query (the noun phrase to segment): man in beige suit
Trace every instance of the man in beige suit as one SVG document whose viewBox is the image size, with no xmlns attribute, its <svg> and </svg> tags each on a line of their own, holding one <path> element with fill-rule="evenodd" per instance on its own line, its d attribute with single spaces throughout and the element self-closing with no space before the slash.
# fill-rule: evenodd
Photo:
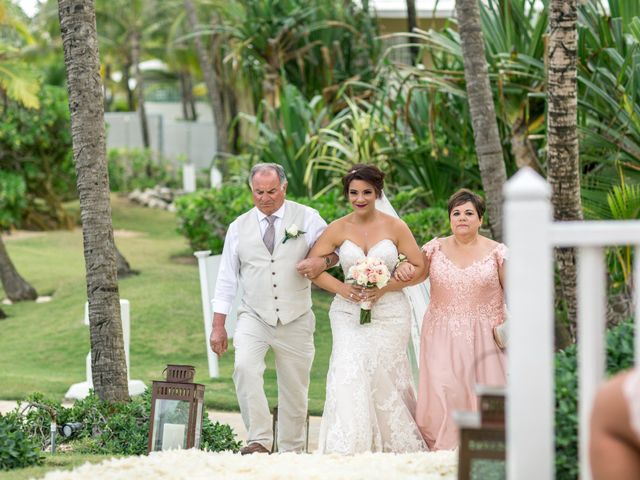
<svg viewBox="0 0 640 480">
<path fill-rule="evenodd" d="M 263 385 L 263 375 L 265 368 L 265 355 L 270 347 L 274 351 L 278 383 L 278 444 L 280 451 L 302 451 L 304 447 L 304 428 L 307 411 L 310 371 L 315 351 L 313 339 L 315 320 L 311 307 L 311 285 L 309 280 L 337 262 L 337 255 L 304 260 L 308 251 L 326 227 L 326 223 L 314 209 L 285 199 L 287 183 L 283 168 L 276 164 L 258 164 L 252 168 L 249 179 L 255 207 L 239 217 L 230 224 L 226 237 L 215 291 L 213 325 L 210 341 L 211 347 L 216 354 L 221 355 L 227 350 L 227 336 L 224 325 L 239 283 L 244 291 L 234 336 L 235 360 L 233 377 L 242 416 L 248 432 L 247 445 L 240 450 L 242 454 L 270 452 L 273 441 L 270 413 Z"/>
</svg>

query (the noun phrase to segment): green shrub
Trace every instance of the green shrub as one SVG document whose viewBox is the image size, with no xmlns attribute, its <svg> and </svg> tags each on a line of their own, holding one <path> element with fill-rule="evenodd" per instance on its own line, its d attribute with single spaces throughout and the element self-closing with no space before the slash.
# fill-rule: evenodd
<svg viewBox="0 0 640 480">
<path fill-rule="evenodd" d="M 50 416 L 46 408 L 55 410 L 59 427 L 70 422 L 81 422 L 82 428 L 68 439 L 58 435 L 58 443 L 71 443 L 74 451 L 81 453 L 123 455 L 138 455 L 147 453 L 151 403 L 151 396 L 148 389 L 143 395 L 132 398 L 130 402 L 122 403 L 110 403 L 102 401 L 92 393 L 84 399 L 76 401 L 72 407 L 66 408 L 57 403 L 45 400 L 41 394 L 35 394 L 27 398 L 27 402 L 36 407 L 27 409 L 22 416 L 19 412 L 26 409 L 21 405 L 11 415 L 21 419 L 20 424 L 26 438 L 44 450 L 50 446 L 49 435 Z M 203 418 L 201 442 L 200 449 L 214 451 L 231 450 L 238 451 L 241 443 L 235 440 L 235 434 L 229 426 L 217 423 L 213 424 L 206 414 Z"/>
<path fill-rule="evenodd" d="M 556 478 L 560 480 L 572 480 L 578 478 L 578 433 L 577 390 L 578 386 L 577 373 L 577 352 L 576 345 L 574 344 L 564 350 L 557 352 L 555 358 L 556 405 L 555 418 Z M 607 335 L 607 372 L 611 375 L 633 366 L 633 344 L 634 340 L 633 323 L 628 320 L 608 330 Z"/>
<path fill-rule="evenodd" d="M 238 216 L 253 207 L 249 188 L 239 184 L 227 184 L 220 189 L 202 190 L 181 197 L 176 201 L 177 215 L 179 223 L 178 231 L 187 238 L 193 250 L 211 250 L 213 254 L 221 254 L 227 229 L 230 223 Z M 411 194 L 405 194 L 398 200 L 401 207 L 406 213 L 402 217 L 412 231 L 420 246 L 435 236 L 441 236 L 449 233 L 449 222 L 446 209 L 435 207 L 422 208 L 422 201 L 411 202 Z M 287 197 L 292 200 L 315 208 L 328 223 L 349 213 L 352 209 L 337 188 L 316 199 Z M 419 210 L 411 212 L 411 208 Z M 391 202 L 395 205 L 395 198 Z"/>
<path fill-rule="evenodd" d="M 414 236 L 419 246 L 421 246 L 436 236 L 439 237 L 450 235 L 449 219 L 448 214 L 446 209 L 438 207 L 428 207 L 414 212 L 405 214 L 402 218 L 407 224 Z"/>
<path fill-rule="evenodd" d="M 37 443 L 28 436 L 23 429 L 19 416 L 12 412 L 4 416 L 0 414 L 0 470 L 7 470 L 35 465 L 41 463 L 42 459 Z"/>
<path fill-rule="evenodd" d="M 26 193 L 26 184 L 23 178 L 19 175 L 12 172 L 0 170 L 0 230 L 8 229 L 19 224 L 27 204 Z"/>
<path fill-rule="evenodd" d="M 108 168 L 110 189 L 114 192 L 128 192 L 139 189 L 151 188 L 160 185 L 172 188 L 180 188 L 180 170 L 163 159 L 154 159 L 150 150 L 133 149 L 109 149 L 108 154 Z"/>
<path fill-rule="evenodd" d="M 203 250 L 211 250 L 213 254 L 221 254 L 227 229 L 230 223 L 238 216 L 253 206 L 249 187 L 237 184 L 227 184 L 219 189 L 201 190 L 178 198 L 175 203 L 177 216 L 179 224 L 178 231 L 186 237 L 194 251 Z"/>
<path fill-rule="evenodd" d="M 2 120 L 0 124 L 0 170 L 20 176 L 24 180 L 26 187 L 26 204 L 19 226 L 42 229 L 73 226 L 75 220 L 68 217 L 62 207 L 62 202 L 76 198 L 76 179 L 72 151 L 69 114 L 66 90 L 58 87 L 44 86 L 39 95 L 41 108 L 38 110 L 27 109 L 10 101 L 2 112 Z"/>
</svg>

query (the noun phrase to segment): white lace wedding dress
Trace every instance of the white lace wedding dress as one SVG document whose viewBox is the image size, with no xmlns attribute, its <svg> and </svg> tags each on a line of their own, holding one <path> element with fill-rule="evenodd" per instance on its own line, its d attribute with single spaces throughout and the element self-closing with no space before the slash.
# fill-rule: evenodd
<svg viewBox="0 0 640 480">
<path fill-rule="evenodd" d="M 359 324 L 360 305 L 336 294 L 329 312 L 332 330 L 333 344 L 327 380 L 325 405 L 320 428 L 319 449 L 321 453 L 354 454 L 364 452 L 389 452 L 400 453 L 428 450 L 414 421 L 416 401 L 410 373 L 407 349 L 410 333 L 410 309 L 408 301 L 402 292 L 391 292 L 382 296 L 373 307 L 371 324 Z M 382 259 L 391 271 L 395 265 L 398 253 L 395 244 L 388 238 L 373 245 L 367 256 Z M 356 244 L 346 239 L 340 248 L 340 262 L 345 274 L 351 265 L 364 256 L 364 251 Z"/>
</svg>

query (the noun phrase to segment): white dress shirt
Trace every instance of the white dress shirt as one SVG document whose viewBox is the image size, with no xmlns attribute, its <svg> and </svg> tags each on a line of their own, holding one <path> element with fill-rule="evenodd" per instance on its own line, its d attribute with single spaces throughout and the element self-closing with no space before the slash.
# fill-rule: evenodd
<svg viewBox="0 0 640 480">
<path fill-rule="evenodd" d="M 236 220 L 230 224 L 226 235 L 216 283 L 213 305 L 213 312 L 218 313 L 228 314 L 237 293 L 240 264 L 237 251 L 239 233 Z M 307 210 L 305 217 L 305 225 L 299 228 L 305 232 L 304 236 L 310 248 L 327 227 L 326 223 L 315 209 L 305 206 Z M 282 225 L 286 203 L 273 214 L 276 218 L 274 225 L 277 239 L 279 231 L 281 238 L 284 234 Z M 252 212 L 258 217 L 261 234 L 263 236 L 268 225 L 267 216 L 255 207 Z"/>
</svg>

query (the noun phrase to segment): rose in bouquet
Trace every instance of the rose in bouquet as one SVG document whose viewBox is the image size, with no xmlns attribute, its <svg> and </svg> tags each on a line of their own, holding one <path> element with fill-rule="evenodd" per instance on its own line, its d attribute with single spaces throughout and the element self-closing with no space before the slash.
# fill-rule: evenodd
<svg viewBox="0 0 640 480">
<path fill-rule="evenodd" d="M 366 288 L 374 288 L 372 287 L 382 288 L 387 285 L 390 278 L 390 273 L 387 267 L 383 261 L 374 257 L 363 257 L 348 269 L 346 281 Z M 366 324 L 371 322 L 371 302 L 367 301 L 360 302 L 361 309 L 360 314 L 360 324 Z"/>
</svg>

